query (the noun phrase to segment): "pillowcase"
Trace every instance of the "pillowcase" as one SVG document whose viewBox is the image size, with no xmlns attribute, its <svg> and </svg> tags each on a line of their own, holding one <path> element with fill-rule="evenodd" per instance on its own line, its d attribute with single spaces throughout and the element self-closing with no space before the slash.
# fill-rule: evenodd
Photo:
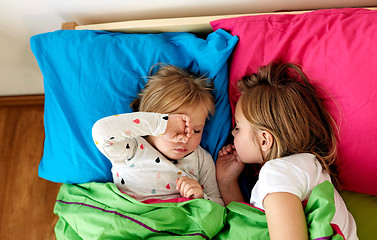
<svg viewBox="0 0 377 240">
<path fill-rule="evenodd" d="M 231 60 L 229 94 L 233 111 L 239 95 L 235 85 L 236 81 L 243 76 L 256 72 L 259 67 L 268 64 L 276 59 L 301 65 L 315 87 L 322 89 L 321 94 L 330 112 L 337 122 L 340 129 L 339 154 L 340 164 L 340 179 L 345 190 L 377 195 L 377 150 L 376 146 L 377 132 L 377 82 L 377 11 L 362 9 L 329 9 L 300 14 L 288 14 L 249 16 L 229 19 L 223 19 L 211 22 L 214 30 L 221 28 L 240 38 Z"/>
<path fill-rule="evenodd" d="M 216 112 L 204 129 L 202 145 L 207 150 L 215 157 L 218 151 L 225 142 L 231 127 L 231 113 L 227 91 L 228 79 L 227 60 L 239 38 L 237 38 L 222 30 L 211 33 L 206 40 L 189 33 L 134 34 L 114 33 L 100 31 L 80 30 L 60 30 L 31 37 L 31 48 L 37 60 L 44 78 L 45 104 L 44 122 L 45 126 L 45 136 L 44 151 L 39 168 L 39 176 L 51 181 L 65 183 L 105 182 L 112 181 L 111 164 L 96 148 L 92 139 L 91 130 L 95 121 L 106 116 L 122 113 L 131 112 L 130 104 L 146 83 L 146 79 L 152 66 L 157 63 L 171 64 L 184 68 L 213 79 L 215 87 Z"/>
</svg>

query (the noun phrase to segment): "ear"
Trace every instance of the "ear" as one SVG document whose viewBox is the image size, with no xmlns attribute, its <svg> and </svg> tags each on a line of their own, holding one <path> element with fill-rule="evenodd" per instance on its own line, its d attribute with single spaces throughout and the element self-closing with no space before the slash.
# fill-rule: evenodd
<svg viewBox="0 0 377 240">
<path fill-rule="evenodd" d="M 267 131 L 263 130 L 260 135 L 260 142 L 261 150 L 266 152 L 266 151 L 270 150 L 273 144 L 274 139 L 271 133 Z"/>
</svg>

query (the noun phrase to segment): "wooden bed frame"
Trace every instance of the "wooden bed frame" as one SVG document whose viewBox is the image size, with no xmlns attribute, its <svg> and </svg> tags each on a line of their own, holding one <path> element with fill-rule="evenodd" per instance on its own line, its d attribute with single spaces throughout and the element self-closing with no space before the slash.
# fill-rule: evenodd
<svg viewBox="0 0 377 240">
<path fill-rule="evenodd" d="M 194 17 L 174 18 L 139 20 L 135 20 L 125 21 L 106 23 L 86 25 L 79 25 L 75 22 L 67 22 L 62 24 L 62 29 L 81 30 L 98 30 L 118 32 L 137 33 L 147 33 L 170 32 L 182 32 L 205 33 L 213 32 L 209 22 L 221 19 L 238 17 L 245 16 L 250 16 L 272 14 L 301 14 L 306 12 L 310 12 L 315 10 L 310 10 L 306 11 L 298 11 L 280 12 L 258 13 L 246 14 L 224 15 L 208 16 Z M 365 9 L 377 10 L 377 7 L 370 7 Z"/>
<path fill-rule="evenodd" d="M 210 23 L 212 21 L 221 19 L 239 17 L 244 16 L 261 15 L 268 14 L 266 13 L 255 13 L 251 14 L 242 14 L 228 15 L 206 16 L 196 17 L 174 18 L 157 19 L 143 20 L 137 20 L 116 22 L 99 24 L 85 25 L 80 26 L 74 23 L 68 23 L 67 26 L 74 27 L 69 29 L 82 30 L 86 29 L 89 30 L 99 30 L 110 31 L 136 33 L 146 33 L 169 32 L 183 32 L 206 33 L 211 32 L 212 30 Z M 310 11 L 293 11 L 291 12 L 278 12 L 268 13 L 269 14 L 298 14 Z"/>
</svg>

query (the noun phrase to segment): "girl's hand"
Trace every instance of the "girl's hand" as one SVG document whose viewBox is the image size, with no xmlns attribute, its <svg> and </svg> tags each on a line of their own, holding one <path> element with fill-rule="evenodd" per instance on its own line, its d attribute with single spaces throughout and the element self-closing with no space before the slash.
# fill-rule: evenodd
<svg viewBox="0 0 377 240">
<path fill-rule="evenodd" d="M 165 134 L 164 133 L 165 138 L 166 136 L 170 141 L 177 142 L 187 143 L 191 137 L 193 132 L 193 127 L 191 121 L 191 120 L 187 115 L 181 114 L 170 114 L 169 116 Z"/>
<path fill-rule="evenodd" d="M 219 151 L 218 156 L 216 163 L 216 172 L 217 180 L 220 181 L 231 182 L 238 181 L 238 178 L 242 172 L 245 164 L 241 162 L 235 149 L 233 144 L 228 144 L 230 145 L 225 146 Z"/>
<path fill-rule="evenodd" d="M 203 192 L 202 187 L 199 183 L 199 182 L 191 178 L 184 176 L 185 177 L 177 178 L 176 183 L 176 189 L 180 191 L 181 196 L 187 198 L 195 198 L 193 199 L 199 198 L 203 198 Z"/>
<path fill-rule="evenodd" d="M 244 168 L 244 163 L 241 162 L 235 149 L 233 144 L 225 146 L 219 151 L 218 156 L 216 163 L 216 174 L 217 180 L 222 197 L 226 205 L 233 201 L 245 202 L 242 193 L 238 184 L 238 179 Z"/>
</svg>

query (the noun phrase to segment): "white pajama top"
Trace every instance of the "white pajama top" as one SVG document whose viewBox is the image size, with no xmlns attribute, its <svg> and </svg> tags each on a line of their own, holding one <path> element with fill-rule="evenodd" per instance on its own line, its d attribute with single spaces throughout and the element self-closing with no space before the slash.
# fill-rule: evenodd
<svg viewBox="0 0 377 240">
<path fill-rule="evenodd" d="M 131 196 L 140 201 L 144 201 L 148 199 L 159 199 L 164 200 L 181 197 L 180 193 L 176 188 L 176 179 L 183 176 L 186 176 L 198 181 L 203 188 L 204 198 L 218 203 L 224 206 L 219 190 L 216 179 L 215 170 L 215 165 L 211 155 L 200 146 L 188 155 L 178 160 L 169 160 L 145 140 L 145 136 L 149 135 L 158 136 L 165 133 L 168 119 L 168 114 L 137 112 L 106 117 L 97 121 L 94 125 L 92 131 L 93 139 L 98 149 L 112 162 L 112 173 L 114 182 L 119 190 Z"/>
</svg>

